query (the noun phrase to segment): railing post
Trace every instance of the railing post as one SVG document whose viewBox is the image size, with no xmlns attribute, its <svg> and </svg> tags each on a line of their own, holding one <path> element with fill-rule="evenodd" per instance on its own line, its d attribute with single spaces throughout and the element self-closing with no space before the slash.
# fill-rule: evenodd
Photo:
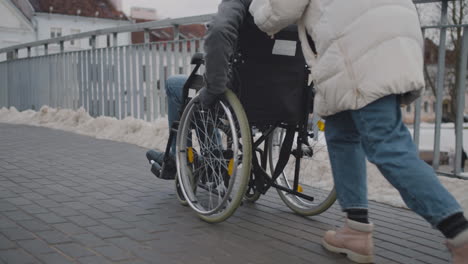
<svg viewBox="0 0 468 264">
<path fill-rule="evenodd" d="M 419 153 L 420 137 L 420 133 L 421 113 L 421 102 L 425 92 L 423 89 L 421 96 L 414 102 L 415 106 L 414 118 L 413 123 L 413 140 L 415 144 L 418 151 Z M 423 49 L 425 49 L 425 29 L 422 29 L 423 43 Z"/>
<path fill-rule="evenodd" d="M 94 36 L 91 36 L 90 41 L 90 45 L 92 49 L 95 49 L 96 47 L 96 35 L 92 35 Z"/>
<path fill-rule="evenodd" d="M 118 46 L 118 33 L 113 33 L 113 46 L 116 47 Z"/>
<path fill-rule="evenodd" d="M 466 83 L 466 77 L 468 54 L 468 26 L 463 27 L 463 35 L 461 45 L 460 60 L 457 77 L 458 75 L 457 100 L 457 106 L 455 128 L 456 137 L 455 150 L 455 159 L 454 170 L 455 176 L 459 176 L 461 172 L 461 168 L 463 143 L 463 130 L 464 114 Z"/>
<path fill-rule="evenodd" d="M 176 24 L 173 26 L 174 30 L 174 40 L 176 40 L 176 41 L 180 39 L 180 30 L 179 25 Z"/>
<path fill-rule="evenodd" d="M 446 28 L 442 27 L 440 30 L 440 39 L 438 55 L 438 69 L 436 87 L 436 118 L 435 123 L 434 144 L 433 167 L 436 171 L 439 167 L 440 163 L 440 143 L 441 129 L 443 100 L 445 72 L 445 66 L 446 44 Z M 447 23 L 447 16 L 448 0 L 442 0 L 442 5 L 440 25 L 444 27 Z"/>
<path fill-rule="evenodd" d="M 147 44 L 150 42 L 150 30 L 146 28 L 145 30 L 144 28 L 144 43 Z"/>
</svg>

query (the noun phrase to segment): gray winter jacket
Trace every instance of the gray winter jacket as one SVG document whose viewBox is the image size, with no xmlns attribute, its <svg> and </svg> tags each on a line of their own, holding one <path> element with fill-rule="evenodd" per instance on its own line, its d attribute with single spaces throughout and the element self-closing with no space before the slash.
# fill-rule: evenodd
<svg viewBox="0 0 468 264">
<path fill-rule="evenodd" d="M 214 95 L 218 95 L 224 92 L 229 82 L 229 61 L 237 47 L 237 40 L 239 35 L 239 31 L 249 13 L 248 9 L 252 0 L 223 0 L 218 8 L 218 12 L 213 21 L 209 24 L 204 47 L 205 51 L 206 81 L 208 93 Z"/>
</svg>

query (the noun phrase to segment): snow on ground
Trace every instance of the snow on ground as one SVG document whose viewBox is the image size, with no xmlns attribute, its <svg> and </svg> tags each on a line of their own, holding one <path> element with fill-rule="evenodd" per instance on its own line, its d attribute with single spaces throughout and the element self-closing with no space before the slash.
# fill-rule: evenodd
<svg viewBox="0 0 468 264">
<path fill-rule="evenodd" d="M 129 143 L 148 148 L 164 149 L 167 141 L 168 131 L 167 119 L 159 119 L 152 123 L 130 117 L 120 120 L 109 117 L 104 117 L 92 118 L 83 108 L 76 111 L 65 109 L 56 109 L 44 106 L 38 112 L 30 110 L 19 112 L 13 107 L 9 109 L 5 108 L 0 108 L 0 122 L 15 124 L 22 124 L 35 126 L 39 126 L 68 131 L 97 138 Z"/>
<path fill-rule="evenodd" d="M 441 126 L 441 138 L 440 142 L 441 142 L 440 150 L 452 153 L 455 151 L 455 140 L 454 123 L 443 123 Z M 420 132 L 420 150 L 433 150 L 434 146 L 434 142 L 435 124 L 423 123 L 422 122 Z M 468 150 L 468 133 L 463 132 L 463 146 L 465 150 Z M 468 129 L 468 125 L 466 122 L 464 125 L 464 129 Z M 410 131 L 413 135 L 413 129 L 410 128 Z"/>
<path fill-rule="evenodd" d="M 109 117 L 104 117 L 92 118 L 83 108 L 76 111 L 65 109 L 55 109 L 45 106 L 37 112 L 30 110 L 19 112 L 14 108 L 0 108 L 0 122 L 15 124 L 20 124 L 36 126 L 40 126 L 72 132 L 97 138 L 129 143 L 148 148 L 153 148 L 161 150 L 165 148 L 167 142 L 168 130 L 167 119 L 159 119 L 151 123 L 129 117 L 123 120 L 119 120 Z M 375 166 L 369 163 L 368 166 L 368 191 L 369 199 L 400 207 L 405 207 L 405 206 L 397 191 L 386 181 Z M 468 213 L 468 181 L 444 177 L 439 177 L 442 183 L 457 199 Z M 429 124 L 423 124 L 421 128 L 421 147 L 424 149 L 432 149 L 433 139 L 433 125 Z M 442 144 L 441 149 L 452 150 L 454 145 L 454 134 L 449 125 L 444 125 L 442 131 Z M 329 170 L 320 177 L 321 183 L 315 186 L 326 186 L 332 184 L 330 171 Z M 468 142 L 468 138 L 465 134 L 465 149 Z M 146 158 L 142 154 L 142 159 Z M 323 170 L 325 165 L 321 165 Z"/>
</svg>

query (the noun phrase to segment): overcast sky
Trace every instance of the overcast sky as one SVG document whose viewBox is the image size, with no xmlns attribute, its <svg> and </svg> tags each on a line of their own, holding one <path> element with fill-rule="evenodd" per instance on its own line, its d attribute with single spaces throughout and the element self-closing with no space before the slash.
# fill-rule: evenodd
<svg viewBox="0 0 468 264">
<path fill-rule="evenodd" d="M 129 14 L 129 11 L 132 6 L 143 7 L 156 8 L 159 18 L 165 18 L 169 17 L 174 18 L 187 16 L 191 16 L 204 14 L 215 13 L 218 5 L 221 0 L 122 0 L 123 6 L 125 13 Z"/>
</svg>

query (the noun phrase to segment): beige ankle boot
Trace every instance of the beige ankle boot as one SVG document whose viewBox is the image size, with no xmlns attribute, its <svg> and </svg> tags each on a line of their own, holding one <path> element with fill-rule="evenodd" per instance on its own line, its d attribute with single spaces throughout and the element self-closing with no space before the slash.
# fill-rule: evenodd
<svg viewBox="0 0 468 264">
<path fill-rule="evenodd" d="M 322 244 L 327 250 L 337 253 L 345 253 L 350 260 L 359 263 L 373 263 L 373 250 L 374 246 L 372 237 L 373 225 L 372 223 L 368 224 L 358 222 L 347 219 L 345 226 L 334 231 L 327 231 L 323 237 Z"/>
<path fill-rule="evenodd" d="M 468 230 L 465 230 L 454 238 L 455 239 L 448 239 L 447 242 L 447 246 L 450 251 L 452 255 L 452 263 L 455 264 L 468 264 Z"/>
</svg>

